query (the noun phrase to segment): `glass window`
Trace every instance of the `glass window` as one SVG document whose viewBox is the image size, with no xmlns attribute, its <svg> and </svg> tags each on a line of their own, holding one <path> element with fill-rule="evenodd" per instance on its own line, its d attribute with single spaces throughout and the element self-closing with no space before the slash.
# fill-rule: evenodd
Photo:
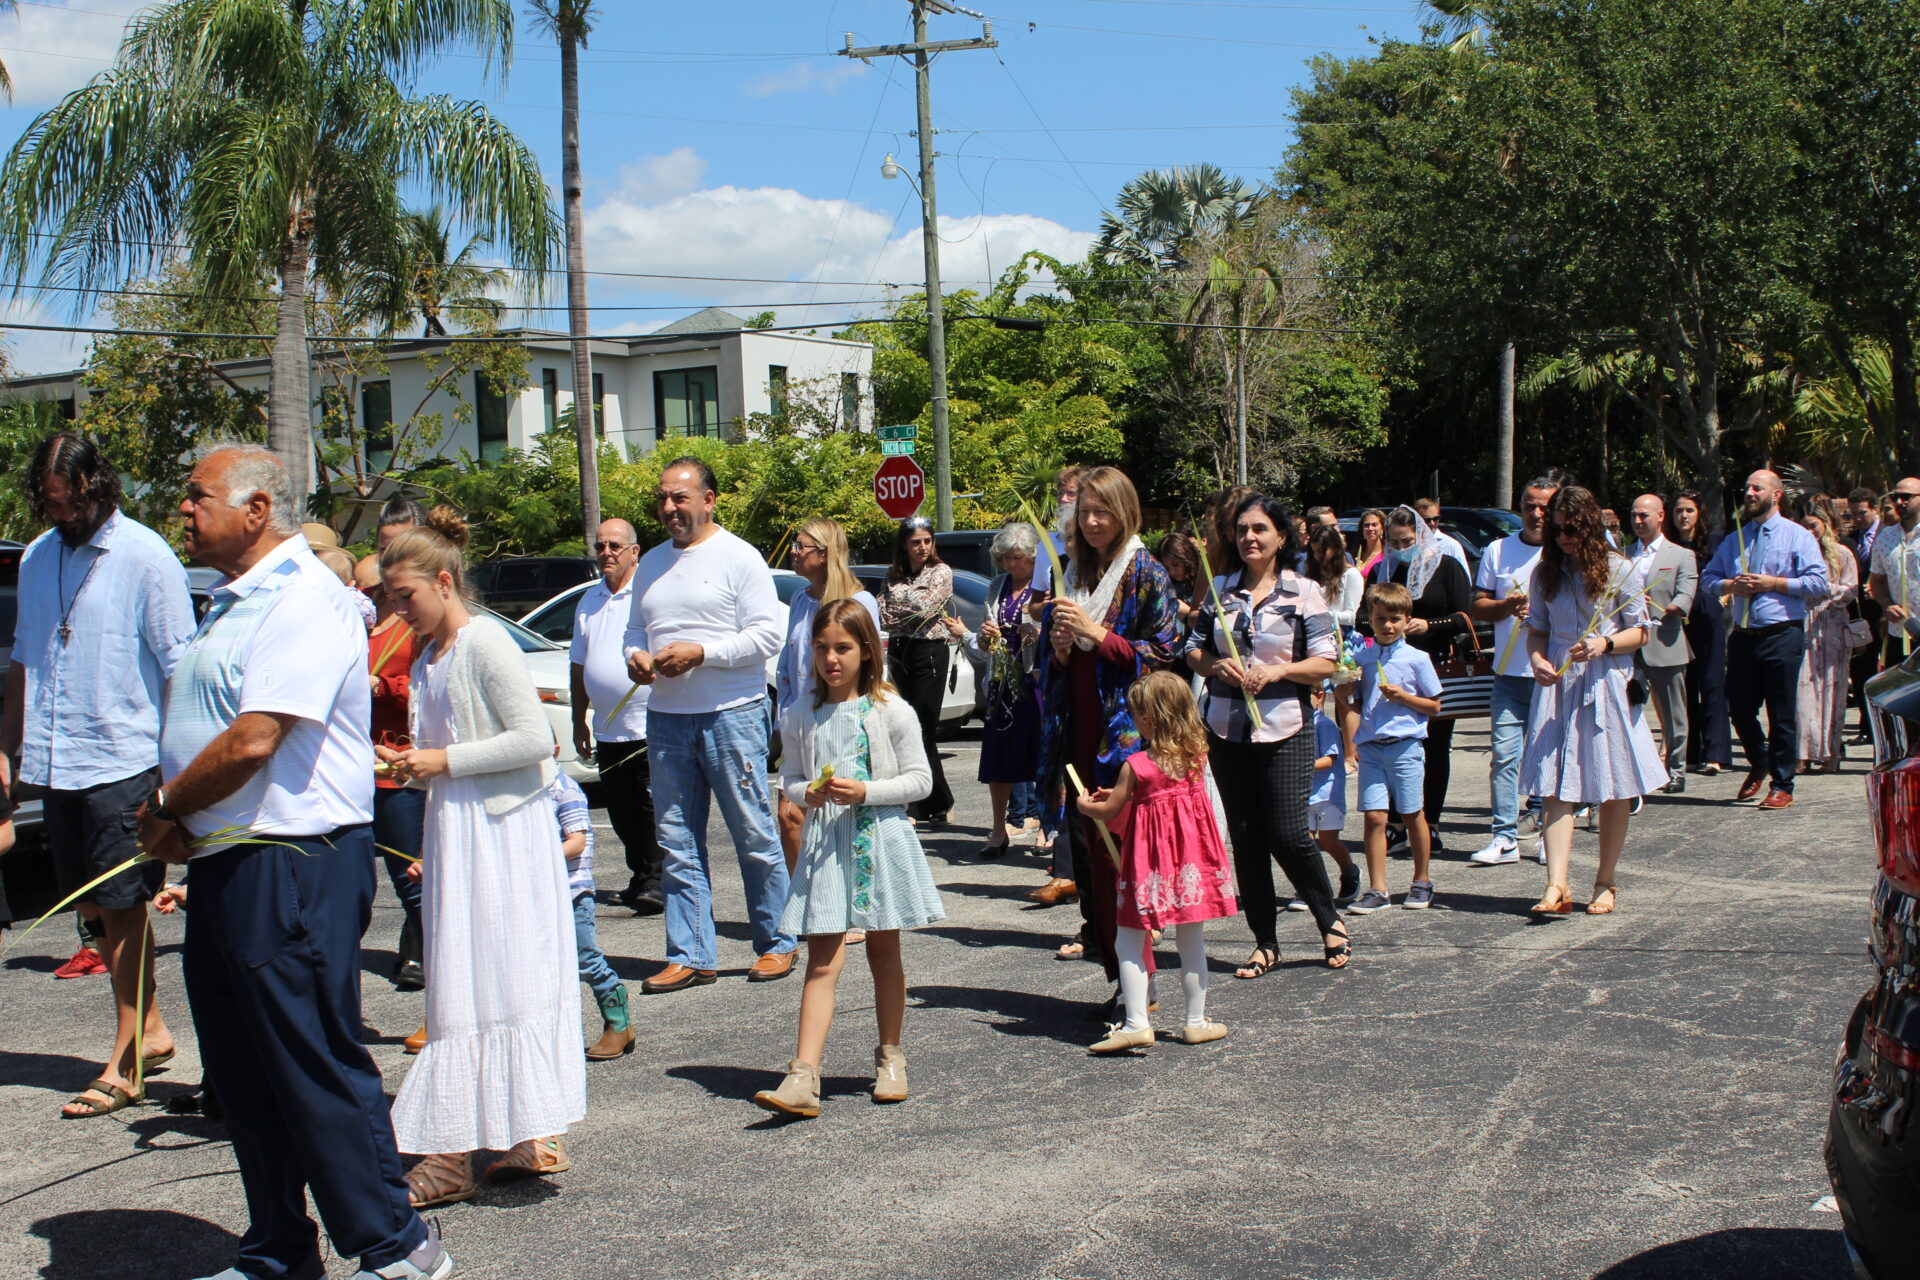
<svg viewBox="0 0 1920 1280">
<path fill-rule="evenodd" d="M 365 383 L 362 390 L 362 413 L 363 443 L 368 471 L 375 473 L 385 472 L 391 466 L 393 446 L 391 384 L 386 380 Z"/>
<path fill-rule="evenodd" d="M 479 447 L 479 456 L 482 461 L 498 461 L 503 457 L 507 447 L 509 402 L 508 397 L 494 389 L 484 373 L 476 373 L 474 379 L 475 413 Z"/>
<path fill-rule="evenodd" d="M 784 415 L 788 409 L 788 366 L 770 365 L 768 371 L 768 388 L 771 411 L 777 415 Z"/>
<path fill-rule="evenodd" d="M 592 402 L 596 436 L 605 438 L 606 432 L 604 413 L 604 377 L 600 372 L 591 373 Z"/>
<path fill-rule="evenodd" d="M 558 372 L 554 369 L 548 368 L 542 370 L 541 375 L 544 412 L 544 431 L 553 432 L 558 427 Z"/>
<path fill-rule="evenodd" d="M 717 434 L 719 423 L 717 366 L 657 372 L 654 377 L 656 440 L 678 436 L 707 436 Z"/>
<path fill-rule="evenodd" d="M 840 387 L 841 399 L 841 421 L 844 429 L 857 430 L 861 428 L 861 416 L 860 412 L 861 400 L 859 375 L 853 373 L 842 373 Z"/>
</svg>

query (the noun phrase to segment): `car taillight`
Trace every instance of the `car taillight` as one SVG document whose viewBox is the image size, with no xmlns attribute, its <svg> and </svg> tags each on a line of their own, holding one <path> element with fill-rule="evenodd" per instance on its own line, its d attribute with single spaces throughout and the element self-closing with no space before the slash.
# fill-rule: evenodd
<svg viewBox="0 0 1920 1280">
<path fill-rule="evenodd" d="M 1868 776 L 1869 811 L 1873 826 L 1881 874 L 1905 893 L 1920 895 L 1920 757 L 1910 757 L 1888 767 L 1871 772 Z"/>
</svg>

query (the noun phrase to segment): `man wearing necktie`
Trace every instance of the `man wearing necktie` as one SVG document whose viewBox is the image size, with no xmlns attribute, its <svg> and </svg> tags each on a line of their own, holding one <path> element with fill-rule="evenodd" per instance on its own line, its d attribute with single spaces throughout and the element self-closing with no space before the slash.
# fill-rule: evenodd
<svg viewBox="0 0 1920 1280">
<path fill-rule="evenodd" d="M 1728 642 L 1726 693 L 1731 722 L 1749 762 L 1749 775 L 1737 794 L 1736 803 L 1752 802 L 1770 776 L 1772 788 L 1759 807 L 1771 811 L 1792 805 L 1797 749 L 1797 689 L 1805 648 L 1804 623 L 1808 601 L 1827 592 L 1827 569 L 1817 542 L 1808 530 L 1779 513 L 1783 491 L 1779 477 L 1771 470 L 1758 470 L 1747 479 L 1737 530 L 1724 540 L 1701 575 L 1700 589 L 1718 595 L 1731 611 L 1733 626 Z M 1764 701 L 1770 730 L 1763 736 L 1758 715 Z"/>
</svg>

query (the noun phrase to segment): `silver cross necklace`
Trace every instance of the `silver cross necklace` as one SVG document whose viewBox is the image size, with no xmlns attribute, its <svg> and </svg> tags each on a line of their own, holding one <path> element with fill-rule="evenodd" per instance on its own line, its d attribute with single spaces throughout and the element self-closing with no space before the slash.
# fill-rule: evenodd
<svg viewBox="0 0 1920 1280">
<path fill-rule="evenodd" d="M 59 594 L 65 602 L 61 620 L 56 633 L 62 648 L 68 647 L 72 633 L 69 621 L 73 612 L 105 553 L 102 552 L 94 557 L 71 599 L 65 599 L 64 576 L 68 560 L 67 549 L 63 544 L 58 569 Z"/>
</svg>

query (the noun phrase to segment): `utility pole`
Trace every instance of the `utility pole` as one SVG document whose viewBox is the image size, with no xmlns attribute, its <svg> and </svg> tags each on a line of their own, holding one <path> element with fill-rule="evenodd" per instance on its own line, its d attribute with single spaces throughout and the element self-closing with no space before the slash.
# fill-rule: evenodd
<svg viewBox="0 0 1920 1280">
<path fill-rule="evenodd" d="M 837 53 L 869 62 L 877 56 L 904 56 L 915 66 L 919 160 L 919 190 L 923 213 L 922 233 L 925 282 L 929 314 L 930 400 L 935 449 L 936 526 L 941 532 L 953 529 L 953 511 L 944 304 L 941 281 L 935 186 L 935 152 L 930 100 L 930 69 L 934 55 L 945 52 L 998 47 L 987 17 L 944 0 L 912 0 L 914 33 L 913 43 L 855 48 L 852 33 L 845 34 L 845 47 Z M 929 42 L 926 35 L 928 13 L 963 13 L 982 21 L 982 35 L 976 39 Z"/>
<path fill-rule="evenodd" d="M 1515 342 L 1510 339 L 1503 344 L 1499 361 L 1499 377 L 1497 414 L 1494 495 L 1494 506 L 1506 511 L 1515 500 L 1514 481 L 1515 398 L 1517 357 Z"/>
</svg>

